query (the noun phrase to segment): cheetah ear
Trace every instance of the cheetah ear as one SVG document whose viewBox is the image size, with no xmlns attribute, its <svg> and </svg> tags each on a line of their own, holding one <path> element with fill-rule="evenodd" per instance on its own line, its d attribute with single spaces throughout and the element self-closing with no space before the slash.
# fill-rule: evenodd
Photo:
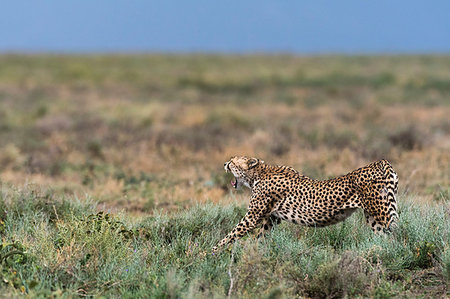
<svg viewBox="0 0 450 299">
<path fill-rule="evenodd" d="M 261 160 L 254 158 L 250 158 L 252 159 L 249 159 L 247 163 L 248 167 L 248 169 L 250 169 L 256 166 L 261 162 L 263 163 L 263 161 L 259 161 Z"/>
</svg>

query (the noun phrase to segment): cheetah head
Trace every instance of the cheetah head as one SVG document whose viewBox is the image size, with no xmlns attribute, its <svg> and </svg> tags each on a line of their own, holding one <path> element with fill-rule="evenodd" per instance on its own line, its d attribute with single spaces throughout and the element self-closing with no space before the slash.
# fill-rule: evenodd
<svg viewBox="0 0 450 299">
<path fill-rule="evenodd" d="M 253 181 L 255 168 L 259 165 L 265 163 L 262 160 L 255 158 L 243 156 L 237 156 L 232 158 L 224 164 L 224 168 L 226 172 L 230 172 L 234 175 L 235 179 L 230 182 L 234 188 L 238 188 L 239 186 L 244 185 L 251 189 L 252 181 Z"/>
</svg>

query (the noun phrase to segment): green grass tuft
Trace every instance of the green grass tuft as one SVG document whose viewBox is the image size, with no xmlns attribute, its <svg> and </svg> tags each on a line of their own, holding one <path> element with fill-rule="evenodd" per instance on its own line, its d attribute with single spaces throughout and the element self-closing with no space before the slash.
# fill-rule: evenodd
<svg viewBox="0 0 450 299">
<path fill-rule="evenodd" d="M 417 286 L 417 279 L 429 284 L 429 278 L 418 276 L 425 269 L 441 286 L 428 288 L 428 293 L 438 297 L 447 291 L 450 270 L 448 206 L 431 206 L 427 208 L 415 205 L 409 200 L 401 198 L 400 217 L 397 230 L 393 234 L 385 236 L 374 235 L 364 224 L 362 213 L 357 212 L 345 222 L 325 228 L 308 228 L 282 222 L 271 234 L 260 240 L 251 235 L 232 246 L 233 260 L 228 249 L 214 256 L 210 253 L 211 247 L 232 228 L 244 214 L 245 209 L 237 206 L 198 205 L 186 211 L 171 215 L 159 214 L 134 220 L 124 216 L 97 212 L 95 205 L 70 198 L 53 196 L 51 192 L 35 190 L 31 187 L 20 190 L 3 189 L 0 200 L 2 246 L 0 252 L 1 273 L 4 283 L 0 287 L 3 294 L 13 296 L 24 293 L 34 296 L 118 296 L 129 297 L 144 296 L 177 298 L 226 297 L 230 288 L 229 270 L 234 281 L 231 295 L 244 298 L 290 296 L 307 296 L 313 298 L 355 296 L 386 298 L 390 296 L 422 292 Z M 9 256 L 7 252 L 16 252 Z"/>
</svg>

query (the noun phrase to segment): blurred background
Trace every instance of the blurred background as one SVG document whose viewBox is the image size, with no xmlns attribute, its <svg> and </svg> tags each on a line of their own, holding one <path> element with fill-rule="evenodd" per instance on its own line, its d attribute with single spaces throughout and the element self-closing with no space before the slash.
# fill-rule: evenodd
<svg viewBox="0 0 450 299">
<path fill-rule="evenodd" d="M 388 158 L 400 176 L 400 194 L 409 193 L 420 203 L 439 202 L 449 197 L 450 151 L 450 1 L 423 2 L 361 1 L 316 1 L 309 3 L 293 1 L 256 1 L 219 3 L 208 1 L 63 1 L 16 1 L 3 5 L 0 19 L 0 183 L 19 188 L 30 184 L 51 189 L 58 193 L 83 197 L 87 194 L 110 210 L 124 209 L 131 213 L 151 213 L 156 210 L 174 211 L 208 201 L 223 203 L 248 198 L 248 191 L 230 192 L 229 180 L 221 166 L 233 155 L 257 156 L 272 164 L 290 165 L 312 178 L 325 179 L 340 175 L 380 158 Z"/>
</svg>

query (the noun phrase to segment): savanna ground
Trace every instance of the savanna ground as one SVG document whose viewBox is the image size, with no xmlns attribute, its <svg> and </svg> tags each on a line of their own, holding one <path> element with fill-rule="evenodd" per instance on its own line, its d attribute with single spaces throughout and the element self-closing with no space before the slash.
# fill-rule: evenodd
<svg viewBox="0 0 450 299">
<path fill-rule="evenodd" d="M 0 233 L 2 240 L 0 251 L 0 293 L 6 297 L 18 295 L 66 297 L 89 296 L 158 297 L 309 297 L 318 298 L 361 297 L 444 297 L 449 295 L 450 263 L 450 56 L 346 57 L 120 55 L 110 56 L 0 55 Z M 251 235 L 218 256 L 211 256 L 210 250 L 243 216 L 249 196 L 249 191 L 230 191 L 229 178 L 223 171 L 223 164 L 230 156 L 243 154 L 260 157 L 267 163 L 289 165 L 314 178 L 324 179 L 340 175 L 380 158 L 389 158 L 399 176 L 400 217 L 398 229 L 390 236 L 375 236 L 364 224 L 362 213 L 357 213 L 343 223 L 323 229 L 307 228 L 284 223 L 275 228 L 272 234 L 258 241 Z"/>
</svg>

